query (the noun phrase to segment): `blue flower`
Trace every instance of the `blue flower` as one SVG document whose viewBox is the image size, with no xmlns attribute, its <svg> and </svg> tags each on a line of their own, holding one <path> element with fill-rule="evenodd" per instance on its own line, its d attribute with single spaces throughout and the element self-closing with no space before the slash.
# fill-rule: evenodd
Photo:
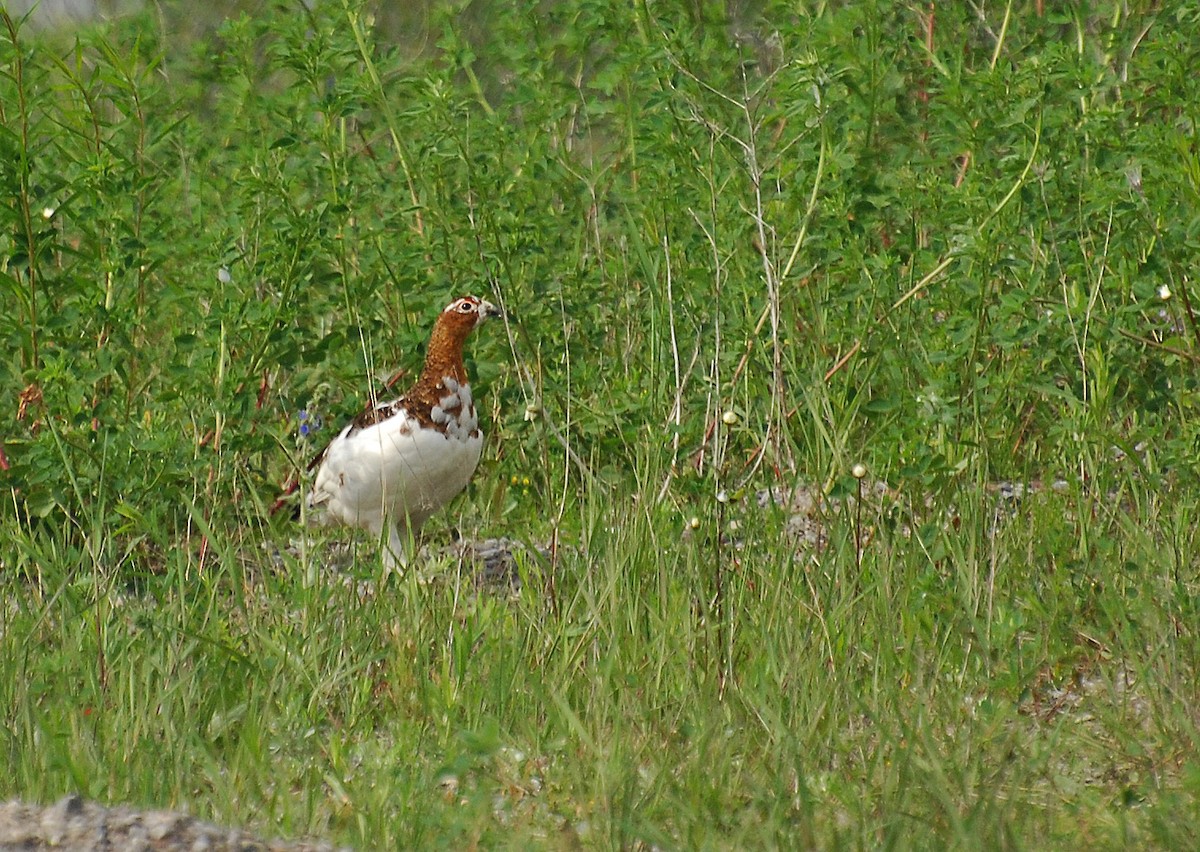
<svg viewBox="0 0 1200 852">
<path fill-rule="evenodd" d="M 310 415 L 306 409 L 303 409 L 298 412 L 299 433 L 302 437 L 306 437 L 312 433 L 321 429 L 323 424 L 321 417 L 318 415 Z"/>
</svg>

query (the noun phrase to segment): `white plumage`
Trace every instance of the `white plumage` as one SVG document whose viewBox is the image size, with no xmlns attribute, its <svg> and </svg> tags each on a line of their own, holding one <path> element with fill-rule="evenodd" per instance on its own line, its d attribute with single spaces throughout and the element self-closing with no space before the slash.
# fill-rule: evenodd
<svg viewBox="0 0 1200 852">
<path fill-rule="evenodd" d="M 308 501 L 319 520 L 363 528 L 380 539 L 388 532 L 383 554 L 386 566 L 403 565 L 409 533 L 414 538 L 427 519 L 466 488 L 478 464 L 484 443 L 462 356 L 462 345 L 469 332 L 498 311 L 491 303 L 466 296 L 448 305 L 435 324 L 422 373 L 412 388 L 398 399 L 370 407 L 338 434 L 312 464 L 319 467 Z"/>
</svg>

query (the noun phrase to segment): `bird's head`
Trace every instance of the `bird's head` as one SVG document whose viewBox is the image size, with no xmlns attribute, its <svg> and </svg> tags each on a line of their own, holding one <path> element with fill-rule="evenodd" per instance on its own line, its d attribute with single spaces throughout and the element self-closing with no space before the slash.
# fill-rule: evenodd
<svg viewBox="0 0 1200 852">
<path fill-rule="evenodd" d="M 456 338 L 463 339 L 472 330 L 480 325 L 489 318 L 500 316 L 502 312 L 491 303 L 474 296 L 464 296 L 452 302 L 444 308 L 437 323 L 453 331 Z"/>
<path fill-rule="evenodd" d="M 460 381 L 466 381 L 466 372 L 463 363 L 463 346 L 470 332 L 491 317 L 500 316 L 501 312 L 496 306 L 475 296 L 464 296 L 452 302 L 443 309 L 436 322 L 429 343 L 423 377 L 434 384 L 445 376 L 451 376 Z"/>
</svg>

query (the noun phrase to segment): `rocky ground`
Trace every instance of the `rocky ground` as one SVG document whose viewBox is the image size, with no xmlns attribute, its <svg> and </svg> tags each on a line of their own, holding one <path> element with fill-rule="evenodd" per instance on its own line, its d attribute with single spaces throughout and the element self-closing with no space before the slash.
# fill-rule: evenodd
<svg viewBox="0 0 1200 852">
<path fill-rule="evenodd" d="M 57 849 L 75 852 L 91 852 L 95 850 L 130 852 L 173 852 L 185 850 L 205 850 L 212 852 L 332 852 L 336 847 L 326 842 L 290 842 L 263 840 L 240 831 L 207 823 L 178 812 L 136 809 L 124 806 L 105 807 L 72 794 L 52 805 L 42 806 L 13 801 L 0 804 L 0 851 Z"/>
</svg>

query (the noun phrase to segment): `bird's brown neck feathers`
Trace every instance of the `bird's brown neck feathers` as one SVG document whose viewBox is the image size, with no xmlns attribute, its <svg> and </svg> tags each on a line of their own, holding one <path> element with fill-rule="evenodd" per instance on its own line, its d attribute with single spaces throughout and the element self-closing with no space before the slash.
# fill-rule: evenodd
<svg viewBox="0 0 1200 852">
<path fill-rule="evenodd" d="M 442 383 L 444 378 L 449 377 L 461 384 L 467 384 L 469 380 L 463 358 L 463 345 L 473 325 L 452 322 L 444 314 L 435 324 L 429 343 L 423 368 L 416 382 L 404 396 L 410 408 L 417 408 L 426 413 L 447 393 Z"/>
</svg>

